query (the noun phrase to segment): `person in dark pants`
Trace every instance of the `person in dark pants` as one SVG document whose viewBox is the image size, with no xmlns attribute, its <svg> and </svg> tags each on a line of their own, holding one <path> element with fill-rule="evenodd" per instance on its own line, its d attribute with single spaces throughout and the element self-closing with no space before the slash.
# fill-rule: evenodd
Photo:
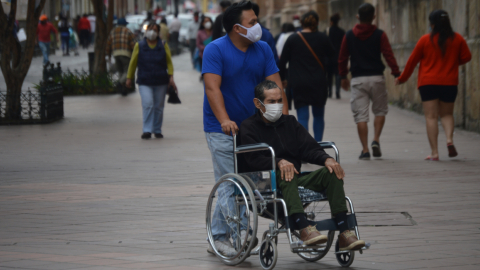
<svg viewBox="0 0 480 270">
<path fill-rule="evenodd" d="M 350 57 L 350 70 L 352 74 L 351 89 L 351 108 L 357 128 L 358 133 L 362 146 L 362 150 L 359 159 L 364 160 L 370 160 L 370 154 L 368 146 L 368 128 L 370 99 L 372 103 L 372 110 L 375 116 L 374 125 L 374 139 L 371 144 L 374 158 L 383 156 L 380 149 L 379 139 L 385 122 L 386 115 L 388 112 L 388 99 L 384 75 L 385 66 L 381 60 L 382 53 L 391 70 L 391 74 L 397 77 L 401 74 L 386 34 L 371 23 L 375 18 L 375 7 L 369 3 L 363 3 L 358 9 L 358 13 L 357 17 L 361 23 L 355 25 L 353 29 L 347 32 L 342 42 L 338 60 L 339 70 L 339 74 L 342 79 L 342 88 L 348 90 L 350 87 L 350 83 L 346 76 L 348 73 L 348 61 Z"/>
<path fill-rule="evenodd" d="M 70 36 L 70 32 L 69 30 L 70 26 L 68 22 L 67 18 L 62 18 L 59 23 L 58 25 L 58 29 L 60 33 L 61 40 L 62 46 L 63 56 L 69 56 L 69 48 Z"/>
<path fill-rule="evenodd" d="M 330 21 L 330 27 L 326 29 L 326 33 L 330 40 L 335 50 L 335 57 L 332 61 L 328 63 L 327 72 L 327 81 L 328 95 L 331 99 L 333 92 L 333 87 L 332 85 L 333 81 L 333 77 L 335 77 L 335 88 L 336 98 L 340 100 L 340 95 L 341 81 L 340 77 L 338 73 L 338 57 L 340 49 L 343 39 L 345 35 L 345 31 L 341 28 L 337 26 L 340 19 L 340 15 L 338 13 L 331 16 Z"/>
<path fill-rule="evenodd" d="M 316 228 L 308 223 L 298 191 L 298 185 L 317 192 L 326 191 L 332 215 L 340 230 L 339 241 L 339 250 L 358 250 L 365 246 L 365 241 L 361 240 L 352 232 L 347 224 L 347 208 L 343 186 L 345 173 L 339 163 L 329 156 L 303 126 L 298 122 L 294 116 L 282 115 L 283 99 L 281 89 L 272 81 L 267 80 L 262 82 L 255 87 L 255 97 L 252 101 L 258 110 L 257 113 L 243 121 L 240 128 L 240 140 L 242 144 L 251 144 L 266 143 L 275 150 L 275 161 L 277 165 L 276 182 L 281 191 L 287 207 L 289 217 L 295 222 L 296 227 L 300 229 L 300 238 L 305 245 L 315 245 L 324 243 L 328 240 L 326 235 L 321 235 Z M 272 158 L 270 154 L 263 151 L 245 154 L 245 161 L 249 171 L 262 171 L 271 169 Z M 302 160 L 325 167 L 305 175 L 299 176 Z"/>
<path fill-rule="evenodd" d="M 312 107 L 314 136 L 317 141 L 322 141 L 325 123 L 324 118 L 325 106 L 327 98 L 327 83 L 324 65 L 329 61 L 333 61 L 333 57 L 335 52 L 327 36 L 323 33 L 319 32 L 317 28 L 319 18 L 317 12 L 311 11 L 303 15 L 301 19 L 303 30 L 289 36 L 283 48 L 280 60 L 280 73 L 284 82 L 284 88 L 288 87 L 292 90 L 295 109 L 297 110 L 298 121 L 308 130 L 309 116 L 309 108 Z M 300 34 L 304 37 L 305 41 L 302 40 Z M 314 50 L 310 52 L 309 46 Z M 286 70 L 288 62 L 288 73 Z M 315 57 L 318 57 L 320 64 Z"/>
<path fill-rule="evenodd" d="M 194 20 L 189 24 L 188 29 L 188 43 L 191 56 L 191 60 L 194 68 L 195 68 L 194 57 L 195 51 L 197 46 L 196 43 L 197 34 L 200 26 L 199 17 L 199 12 L 195 12 L 194 15 Z"/>
<path fill-rule="evenodd" d="M 217 39 L 227 34 L 223 26 L 223 20 L 224 12 L 225 12 L 227 8 L 231 6 L 231 2 L 226 0 L 222 0 L 219 4 L 222 10 L 222 13 L 216 17 L 213 27 L 212 37 L 212 41 Z"/>
<path fill-rule="evenodd" d="M 82 45 L 83 49 L 87 49 L 89 45 L 90 40 L 90 36 L 91 28 L 90 22 L 87 17 L 89 15 L 85 14 L 83 16 L 78 22 L 77 28 L 79 32 L 79 37 L 81 45 Z"/>
</svg>

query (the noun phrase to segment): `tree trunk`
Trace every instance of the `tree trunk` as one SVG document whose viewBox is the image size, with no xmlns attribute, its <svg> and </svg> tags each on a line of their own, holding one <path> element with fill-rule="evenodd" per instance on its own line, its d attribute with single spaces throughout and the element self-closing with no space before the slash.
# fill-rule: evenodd
<svg viewBox="0 0 480 270">
<path fill-rule="evenodd" d="M 0 66 L 7 85 L 6 116 L 7 119 L 21 119 L 21 105 L 20 98 L 22 85 L 30 67 L 35 47 L 36 31 L 38 21 L 46 0 L 41 0 L 35 8 L 36 0 L 28 0 L 27 11 L 27 19 L 25 28 L 27 37 L 25 49 L 23 53 L 17 37 L 13 35 L 13 28 L 15 21 L 17 6 L 17 0 L 12 0 L 9 15 L 5 14 L 3 7 L 0 3 L 0 48 L 2 48 L 2 53 L 0 61 Z"/>
<path fill-rule="evenodd" d="M 109 33 L 113 25 L 113 16 L 114 0 L 108 0 L 108 14 L 107 19 L 105 22 L 104 13 L 104 7 L 103 1 L 99 0 L 91 0 L 94 9 L 94 13 L 96 17 L 96 24 L 95 43 L 94 48 L 95 56 L 93 74 L 102 74 L 107 73 L 105 55 L 106 57 L 106 47 Z"/>
</svg>

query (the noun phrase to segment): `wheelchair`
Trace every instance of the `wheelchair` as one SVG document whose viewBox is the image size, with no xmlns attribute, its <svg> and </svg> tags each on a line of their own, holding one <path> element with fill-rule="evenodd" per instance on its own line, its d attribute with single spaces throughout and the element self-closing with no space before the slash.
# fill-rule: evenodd
<svg viewBox="0 0 480 270">
<path fill-rule="evenodd" d="M 208 239 L 216 256 L 226 265 L 238 265 L 251 255 L 259 255 L 260 263 L 264 269 L 269 270 L 275 267 L 278 256 L 277 244 L 279 234 L 286 233 L 291 252 L 295 253 L 303 259 L 309 262 L 314 262 L 323 258 L 329 251 L 334 241 L 335 231 L 339 230 L 332 217 L 323 220 L 318 218 L 323 214 L 321 204 L 325 205 L 327 198 L 325 193 L 319 193 L 299 186 L 299 193 L 308 221 L 312 225 L 316 225 L 317 231 L 327 231 L 328 240 L 324 245 L 306 246 L 300 239 L 300 233 L 293 222 L 289 220 L 286 203 L 282 198 L 280 190 L 277 190 L 275 153 L 272 147 L 264 143 L 237 146 L 235 135 L 234 137 L 234 155 L 235 173 L 223 175 L 214 186 L 209 196 L 206 211 L 206 224 Z M 238 173 L 238 155 L 256 151 L 270 151 L 272 158 L 272 170 L 266 171 L 243 173 Z M 212 230 L 212 222 L 221 222 L 227 224 L 237 254 L 227 256 L 221 253 L 215 245 Z M 355 251 L 340 251 L 338 238 L 335 244 L 335 256 L 339 264 L 344 267 L 349 267 L 353 262 L 355 255 Z M 360 238 L 354 207 L 352 202 L 347 196 L 346 199 L 349 210 L 347 222 L 350 228 L 354 230 L 358 239 Z M 273 221 L 262 235 L 260 244 L 255 249 L 258 222 L 259 216 Z M 340 161 L 339 152 L 334 142 L 318 142 L 323 149 L 334 149 L 336 162 Z M 217 200 L 223 200 L 225 207 L 216 207 Z M 360 254 L 371 246 L 367 242 L 364 248 L 358 250 Z M 231 193 L 226 195 L 223 191 L 229 184 Z M 242 229 L 251 233 L 251 237 L 247 234 L 241 235 Z M 213 218 L 215 211 L 219 211 L 216 216 L 221 218 Z"/>
</svg>

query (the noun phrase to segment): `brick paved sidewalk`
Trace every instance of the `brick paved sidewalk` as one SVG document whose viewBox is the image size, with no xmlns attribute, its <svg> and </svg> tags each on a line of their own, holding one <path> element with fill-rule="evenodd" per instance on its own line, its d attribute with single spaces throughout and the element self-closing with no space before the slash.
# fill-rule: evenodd
<svg viewBox="0 0 480 270">
<path fill-rule="evenodd" d="M 138 92 L 128 96 L 69 97 L 65 99 L 65 120 L 47 125 L 23 126 L 0 126 L 0 269 L 234 269 L 219 262 L 217 258 L 206 253 L 205 214 L 207 196 L 214 182 L 211 158 L 204 138 L 202 123 L 203 90 L 196 72 L 191 69 L 188 53 L 174 59 L 182 105 L 166 105 L 164 125 L 164 139 L 141 140 L 141 106 Z M 373 245 L 364 255 L 357 254 L 351 269 L 480 269 L 480 214 L 478 210 L 480 186 L 480 135 L 457 130 L 455 141 L 460 156 L 448 160 L 444 134 L 440 135 L 440 162 L 422 161 L 429 152 L 423 117 L 391 107 L 381 141 L 384 158 L 363 162 L 357 159 L 361 149 L 349 107 L 348 93 L 344 92 L 341 100 L 327 100 L 325 140 L 335 141 L 341 152 L 341 161 L 347 173 L 345 189 L 355 204 L 359 219 L 361 236 Z M 288 250 L 285 235 L 279 236 L 279 258 L 276 269 L 340 269 L 332 252 L 317 263 L 308 263 Z M 257 256 L 252 256 L 236 268 L 262 269 Z M 266 230 L 270 221 L 260 219 L 259 232 Z M 315 169 L 311 164 L 305 169 Z"/>
</svg>

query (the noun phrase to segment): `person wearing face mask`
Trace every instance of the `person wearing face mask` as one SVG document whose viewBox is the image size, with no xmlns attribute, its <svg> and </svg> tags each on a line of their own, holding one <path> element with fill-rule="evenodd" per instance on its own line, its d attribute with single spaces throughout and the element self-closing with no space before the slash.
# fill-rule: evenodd
<svg viewBox="0 0 480 270">
<path fill-rule="evenodd" d="M 142 102 L 143 116 L 143 130 L 142 139 L 150 139 L 153 133 L 156 138 L 163 138 L 162 130 L 163 114 L 166 93 L 169 86 L 176 88 L 173 76 L 173 65 L 170 50 L 167 43 L 162 41 L 159 37 L 160 26 L 152 21 L 147 27 L 144 39 L 135 45 L 128 70 L 126 85 L 128 88 L 132 88 L 132 79 L 138 66 L 137 81 Z"/>
<path fill-rule="evenodd" d="M 37 26 L 37 41 L 43 55 L 43 63 L 44 65 L 48 63 L 49 62 L 50 44 L 51 40 L 50 35 L 53 31 L 56 35 L 58 41 L 58 32 L 56 28 L 49 22 L 48 23 L 48 19 L 46 15 L 41 15 L 40 18 L 40 22 Z"/>
<path fill-rule="evenodd" d="M 197 34 L 196 43 L 197 48 L 198 48 L 200 60 L 200 68 L 202 65 L 203 53 L 205 49 L 205 48 L 212 40 L 212 19 L 209 17 L 203 17 L 203 19 L 202 23 L 201 23 Z M 204 76 L 200 76 L 200 80 L 202 81 Z"/>
<path fill-rule="evenodd" d="M 268 44 L 260 40 L 262 31 L 250 1 L 241 1 L 232 5 L 224 12 L 223 25 L 228 34 L 213 41 L 205 47 L 203 54 L 203 63 L 202 72 L 204 79 L 205 91 L 203 111 L 204 119 L 204 130 L 208 147 L 211 153 L 214 171 L 215 181 L 225 174 L 234 172 L 233 147 L 233 135 L 237 133 L 241 122 L 255 113 L 255 106 L 251 101 L 254 97 L 254 89 L 257 84 L 266 79 L 281 83 L 273 53 Z M 233 204 L 229 203 L 229 199 L 235 190 L 231 185 L 221 189 L 212 221 L 212 232 L 215 243 L 209 243 L 225 256 L 235 256 L 236 252 L 229 239 L 237 239 L 236 231 L 237 225 L 232 222 L 228 223 L 223 213 L 236 210 L 231 208 Z M 247 241 L 259 241 L 247 235 L 248 229 L 242 220 L 241 231 L 241 239 L 248 237 Z M 288 114 L 287 106 L 283 106 L 283 113 Z M 210 245 L 206 251 L 213 253 L 213 249 Z"/>
<path fill-rule="evenodd" d="M 317 245 L 327 242 L 327 236 L 320 234 L 316 228 L 308 223 L 298 191 L 298 186 L 318 192 L 326 192 L 332 214 L 340 230 L 339 240 L 340 250 L 358 250 L 365 246 L 365 241 L 359 240 L 347 225 L 347 209 L 343 185 L 345 174 L 341 166 L 333 158 L 329 156 L 317 142 L 297 120 L 294 116 L 282 115 L 283 99 L 282 91 L 274 82 L 267 80 L 255 86 L 255 97 L 252 101 L 258 110 L 256 114 L 243 121 L 241 125 L 240 140 L 242 145 L 265 143 L 275 150 L 275 160 L 277 164 L 276 182 L 281 191 L 287 207 L 289 218 L 292 222 L 293 228 L 298 228 L 300 232 L 300 237 L 305 245 Z M 259 171 L 270 170 L 272 159 L 270 153 L 261 152 L 245 153 L 246 171 Z M 302 160 L 325 167 L 305 175 L 299 175 Z"/>
</svg>

